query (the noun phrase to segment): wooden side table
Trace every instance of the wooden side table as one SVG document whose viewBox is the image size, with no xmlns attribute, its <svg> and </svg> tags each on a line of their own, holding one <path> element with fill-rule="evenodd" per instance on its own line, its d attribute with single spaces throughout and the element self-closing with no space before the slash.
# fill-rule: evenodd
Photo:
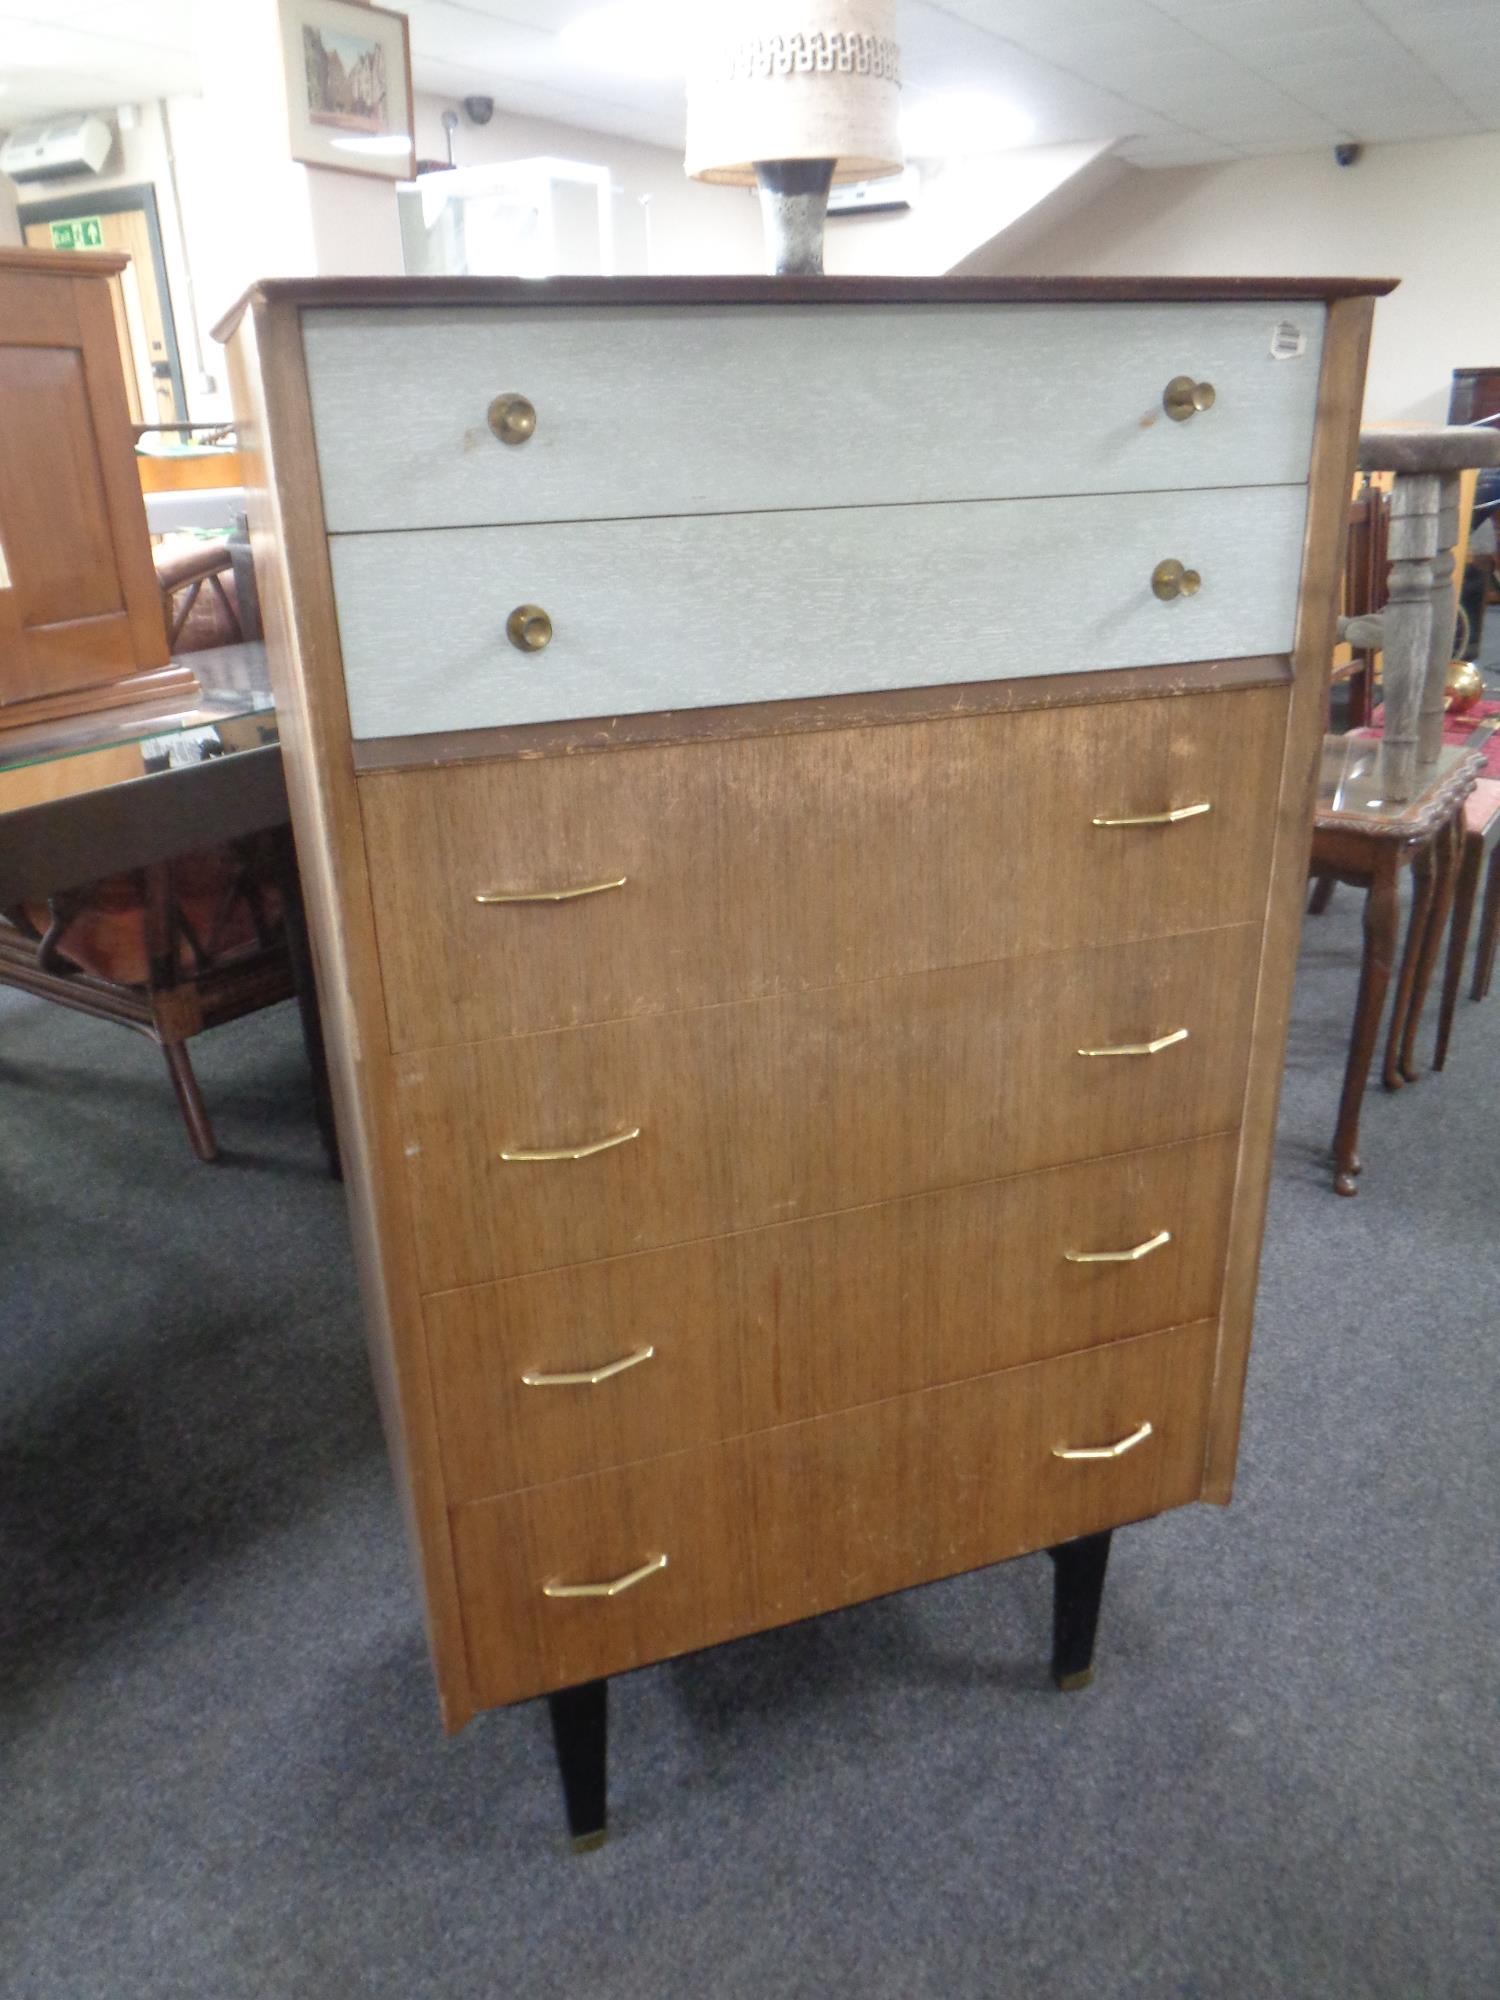
<svg viewBox="0 0 1500 2000">
<path fill-rule="evenodd" d="M 1416 1080 L 1415 1035 L 1451 906 L 1463 839 L 1465 802 L 1484 764 L 1480 754 L 1457 747 L 1444 747 L 1434 763 L 1419 771 L 1416 796 L 1400 804 L 1384 798 L 1381 744 L 1368 738 L 1325 737 L 1312 847 L 1313 910 L 1323 907 L 1332 882 L 1344 882 L 1366 890 L 1363 956 L 1349 1051 L 1333 1147 L 1336 1192 L 1351 1196 L 1357 1193 L 1359 1120 L 1398 943 L 1398 882 L 1403 866 L 1413 869 L 1412 912 L 1388 1030 L 1383 1080 L 1389 1091 Z"/>
<path fill-rule="evenodd" d="M 1486 870 L 1482 915 L 1471 989 L 1471 1000 L 1482 1000 L 1489 991 L 1500 933 L 1500 779 L 1481 778 L 1464 806 L 1461 860 L 1456 885 L 1449 950 L 1441 1002 L 1433 1067 L 1441 1071 L 1446 1061 L 1467 944 L 1481 873 Z"/>
</svg>

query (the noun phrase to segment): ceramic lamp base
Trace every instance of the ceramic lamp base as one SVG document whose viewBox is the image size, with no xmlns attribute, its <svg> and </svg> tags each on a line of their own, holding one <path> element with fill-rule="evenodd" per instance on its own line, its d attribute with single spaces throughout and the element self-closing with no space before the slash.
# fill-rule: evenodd
<svg viewBox="0 0 1500 2000">
<path fill-rule="evenodd" d="M 823 237 L 835 161 L 787 159 L 755 162 L 770 271 L 775 274 L 818 275 L 823 274 Z"/>
</svg>

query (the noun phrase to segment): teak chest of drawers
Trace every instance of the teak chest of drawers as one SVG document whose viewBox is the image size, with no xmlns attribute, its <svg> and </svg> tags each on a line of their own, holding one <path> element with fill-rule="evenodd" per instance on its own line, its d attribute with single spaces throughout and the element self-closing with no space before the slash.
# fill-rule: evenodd
<svg viewBox="0 0 1500 2000">
<path fill-rule="evenodd" d="M 613 1672 L 1039 1548 L 1056 1557 L 1055 1675 L 1086 1679 L 1111 1529 L 1231 1488 L 1339 564 L 1375 282 L 780 280 L 281 282 L 261 287 L 229 328 L 242 431 L 260 469 L 251 520 L 335 1071 L 372 1354 L 421 1573 L 444 1717 L 549 1694 L 574 1833 L 603 1830 L 604 1685 Z"/>
</svg>

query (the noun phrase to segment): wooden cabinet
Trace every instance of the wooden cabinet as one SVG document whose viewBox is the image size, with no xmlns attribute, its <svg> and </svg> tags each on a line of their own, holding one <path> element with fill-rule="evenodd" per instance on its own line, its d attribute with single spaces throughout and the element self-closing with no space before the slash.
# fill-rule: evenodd
<svg viewBox="0 0 1500 2000">
<path fill-rule="evenodd" d="M 1500 367 L 1454 369 L 1451 383 L 1448 423 L 1460 425 L 1476 423 L 1500 414 Z"/>
<path fill-rule="evenodd" d="M 1064 1590 L 1103 1568 L 1095 1537 L 1171 1506 L 1230 1496 L 1342 538 L 1374 284 L 1207 282 L 661 280 L 267 285 L 234 320 L 231 357 L 244 429 L 259 449 L 252 521 L 336 1070 L 372 1350 L 422 1579 L 445 1717 L 549 1692 L 559 1729 L 610 1673 L 1005 1557 L 1054 1547 Z M 1181 374 L 1216 387 L 1190 417 L 1167 408 Z M 509 438 L 493 406 L 521 396 L 535 417 Z"/>
<path fill-rule="evenodd" d="M 121 257 L 0 249 L 0 728 L 158 696 L 194 696 L 197 683 L 189 670 L 172 668 L 135 461 L 108 283 L 127 261 Z"/>
</svg>

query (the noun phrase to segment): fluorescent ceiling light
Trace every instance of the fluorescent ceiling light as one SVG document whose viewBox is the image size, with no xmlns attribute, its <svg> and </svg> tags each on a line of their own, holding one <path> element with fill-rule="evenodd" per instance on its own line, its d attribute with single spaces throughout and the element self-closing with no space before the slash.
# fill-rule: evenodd
<svg viewBox="0 0 1500 2000">
<path fill-rule="evenodd" d="M 331 144 L 336 148 L 362 155 L 380 157 L 404 157 L 411 149 L 410 135 L 376 134 L 372 135 L 347 135 L 332 137 Z"/>
<path fill-rule="evenodd" d="M 905 153 L 916 158 L 937 158 L 955 155 L 999 152 L 1027 143 L 1035 129 L 1035 120 L 1006 99 L 984 94 L 948 94 L 928 93 L 902 108 L 901 133 Z"/>
<path fill-rule="evenodd" d="M 641 77 L 671 77 L 684 75 L 698 11 L 686 0 L 617 0 L 582 14 L 559 30 L 558 40 L 571 57 L 599 70 Z"/>
</svg>

